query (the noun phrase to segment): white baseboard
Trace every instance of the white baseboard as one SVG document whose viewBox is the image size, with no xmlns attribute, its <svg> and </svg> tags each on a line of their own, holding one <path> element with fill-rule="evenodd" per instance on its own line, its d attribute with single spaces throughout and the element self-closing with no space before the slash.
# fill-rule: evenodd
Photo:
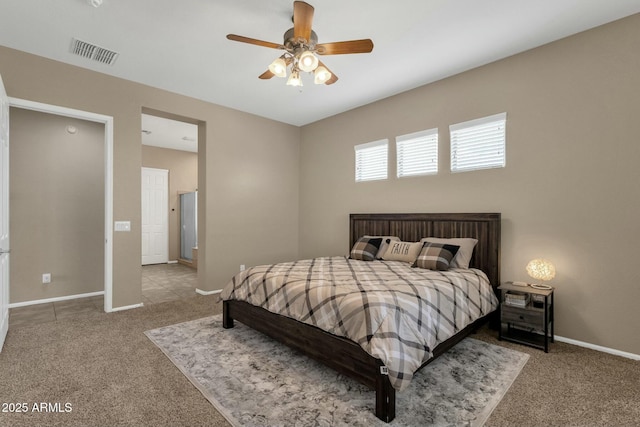
<svg viewBox="0 0 640 427">
<path fill-rule="evenodd" d="M 131 305 L 127 306 L 115 307 L 112 309 L 112 312 L 115 312 L 128 310 L 138 308 L 140 308 L 144 306 L 143 302 L 138 304 Z"/>
<path fill-rule="evenodd" d="M 220 293 L 222 290 L 222 289 L 210 291 L 204 291 L 197 288 L 196 289 L 196 293 L 200 294 L 201 295 L 212 295 Z"/>
<path fill-rule="evenodd" d="M 640 360 L 640 355 L 613 349 L 606 347 L 584 342 L 556 335 L 555 340 L 578 346 L 583 347 L 602 352 L 635 360 Z"/>
<path fill-rule="evenodd" d="M 176 264 L 179 262 L 176 260 L 170 260 L 166 263 L 169 264 Z"/>
<path fill-rule="evenodd" d="M 27 301 L 15 303 L 10 303 L 8 308 L 14 308 L 27 306 L 48 303 L 63 301 L 68 300 L 84 298 L 96 296 L 100 296 L 104 295 L 104 291 L 80 294 L 58 297 L 37 300 Z"/>
</svg>

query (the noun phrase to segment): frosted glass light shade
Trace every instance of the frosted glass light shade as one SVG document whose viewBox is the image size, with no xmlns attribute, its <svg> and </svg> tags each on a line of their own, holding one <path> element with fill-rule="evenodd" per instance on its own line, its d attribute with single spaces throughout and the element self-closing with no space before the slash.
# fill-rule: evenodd
<svg viewBox="0 0 640 427">
<path fill-rule="evenodd" d="M 268 69 L 276 76 L 279 77 L 286 77 L 286 73 L 287 67 L 286 63 L 283 58 L 280 57 L 276 59 L 269 65 Z"/>
<path fill-rule="evenodd" d="M 534 259 L 527 264 L 526 269 L 529 276 L 535 279 L 546 281 L 552 280 L 556 274 L 555 266 L 549 261 L 544 259 Z"/>
<path fill-rule="evenodd" d="M 317 84 L 323 84 L 329 80 L 332 76 L 331 72 L 327 71 L 329 70 L 323 66 L 318 66 L 315 71 L 314 74 L 314 83 Z"/>
<path fill-rule="evenodd" d="M 298 59 L 298 65 L 299 69 L 305 72 L 310 72 L 316 69 L 318 65 L 318 59 L 313 53 L 309 51 L 304 51 Z"/>
<path fill-rule="evenodd" d="M 292 72 L 286 84 L 292 86 L 303 86 L 302 81 L 299 75 L 299 73 L 297 70 Z"/>
</svg>

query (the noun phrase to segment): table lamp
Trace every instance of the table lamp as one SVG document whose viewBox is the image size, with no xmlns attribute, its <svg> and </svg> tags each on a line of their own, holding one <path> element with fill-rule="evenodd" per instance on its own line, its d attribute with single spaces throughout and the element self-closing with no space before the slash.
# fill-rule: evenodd
<svg viewBox="0 0 640 427">
<path fill-rule="evenodd" d="M 543 259 L 534 259 L 529 262 L 526 267 L 527 272 L 529 276 L 533 278 L 538 280 L 547 281 L 551 280 L 555 277 L 556 273 L 555 267 L 550 261 Z M 531 286 L 535 288 L 542 289 L 551 289 L 551 286 L 544 284 L 532 284 Z"/>
</svg>

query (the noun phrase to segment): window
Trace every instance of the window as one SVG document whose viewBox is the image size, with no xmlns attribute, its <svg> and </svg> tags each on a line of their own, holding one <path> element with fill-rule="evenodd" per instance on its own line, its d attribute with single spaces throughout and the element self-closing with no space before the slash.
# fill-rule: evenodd
<svg viewBox="0 0 640 427">
<path fill-rule="evenodd" d="M 355 146 L 355 178 L 356 182 L 387 179 L 388 173 L 388 139 L 381 140 Z"/>
<path fill-rule="evenodd" d="M 436 174 L 438 171 L 438 128 L 396 137 L 397 177 L 402 177 L 431 174 Z"/>
<path fill-rule="evenodd" d="M 450 126 L 451 142 L 451 172 L 461 172 L 474 170 L 505 167 L 505 147 L 506 113 L 501 113 L 496 115 L 456 124 Z"/>
</svg>

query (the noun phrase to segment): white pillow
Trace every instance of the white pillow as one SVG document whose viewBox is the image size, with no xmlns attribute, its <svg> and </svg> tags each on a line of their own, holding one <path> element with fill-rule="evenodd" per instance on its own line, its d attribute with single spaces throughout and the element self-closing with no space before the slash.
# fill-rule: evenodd
<svg viewBox="0 0 640 427">
<path fill-rule="evenodd" d="M 408 262 L 413 264 L 416 260 L 424 243 L 420 242 L 413 242 L 391 241 L 382 259 L 392 261 L 401 261 Z"/>
<path fill-rule="evenodd" d="M 455 268 L 461 268 L 468 269 L 473 253 L 474 248 L 478 241 L 477 239 L 469 238 L 442 238 L 429 237 L 421 239 L 421 243 L 427 242 L 434 243 L 441 243 L 459 246 L 460 248 L 450 264 L 450 267 Z"/>
<path fill-rule="evenodd" d="M 363 237 L 376 238 L 382 238 L 382 242 L 377 253 L 375 257 L 377 259 L 382 259 L 388 247 L 389 243 L 387 243 L 387 240 L 396 241 L 400 241 L 400 238 L 396 236 L 374 236 L 366 235 Z"/>
</svg>

